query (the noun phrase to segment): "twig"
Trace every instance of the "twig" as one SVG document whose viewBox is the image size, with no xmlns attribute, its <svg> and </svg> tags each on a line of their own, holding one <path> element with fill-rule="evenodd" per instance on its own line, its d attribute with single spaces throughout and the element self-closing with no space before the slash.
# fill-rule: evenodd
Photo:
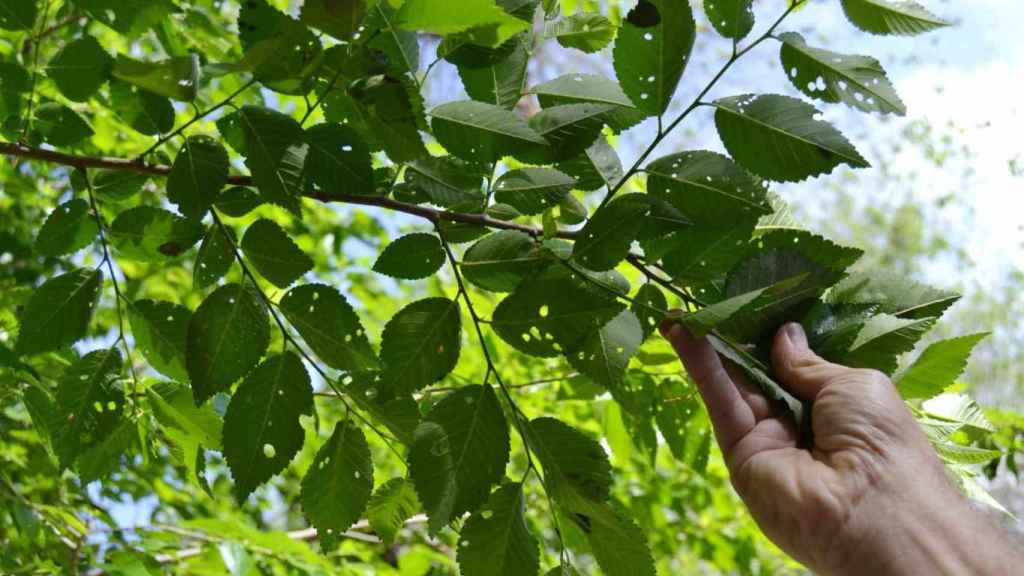
<svg viewBox="0 0 1024 576">
<path fill-rule="evenodd" d="M 28 133 L 33 118 L 37 84 L 40 47 L 38 42 L 32 44 L 33 52 L 33 59 L 31 79 L 28 104 L 25 116 L 22 122 L 22 129 L 20 139 L 24 140 Z M 48 16 L 51 3 L 51 1 L 47 0 L 43 10 L 39 24 L 40 29 L 44 25 Z M 37 36 L 42 37 L 42 32 L 38 32 Z"/>
<path fill-rule="evenodd" d="M 743 49 L 738 51 L 734 48 L 732 55 L 710 81 L 682 112 L 682 113 L 662 130 L 661 124 L 662 120 L 660 115 L 658 119 L 659 128 L 657 134 L 651 143 L 637 159 L 631 167 L 608 193 L 602 201 L 599 207 L 604 207 L 632 176 L 636 175 L 642 165 L 658 146 L 690 113 L 703 104 L 702 100 L 733 65 L 738 60 L 765 40 L 773 37 L 773 32 L 796 8 L 807 0 L 796 0 L 787 9 L 771 26 L 765 33 Z"/>
</svg>

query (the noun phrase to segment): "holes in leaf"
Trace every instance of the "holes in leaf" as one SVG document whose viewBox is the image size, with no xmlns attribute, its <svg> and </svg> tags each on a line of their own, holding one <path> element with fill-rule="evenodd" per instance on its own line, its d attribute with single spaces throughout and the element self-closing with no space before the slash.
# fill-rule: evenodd
<svg viewBox="0 0 1024 576">
<path fill-rule="evenodd" d="M 631 24 L 640 28 L 647 28 L 657 26 L 661 21 L 660 13 L 657 7 L 648 0 L 640 0 L 636 7 L 631 10 L 627 16 L 626 20 Z"/>
<path fill-rule="evenodd" d="M 265 443 L 262 448 L 263 453 L 266 458 L 271 459 L 276 455 L 276 451 L 275 447 L 271 444 Z"/>
</svg>

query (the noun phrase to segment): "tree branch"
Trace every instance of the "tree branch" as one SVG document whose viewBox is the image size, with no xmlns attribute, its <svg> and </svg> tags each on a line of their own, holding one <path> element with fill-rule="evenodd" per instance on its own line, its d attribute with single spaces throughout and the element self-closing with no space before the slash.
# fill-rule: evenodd
<svg viewBox="0 0 1024 576">
<path fill-rule="evenodd" d="M 385 196 L 338 194 L 317 192 L 306 195 L 312 199 L 326 203 L 336 202 L 357 205 L 374 206 L 418 216 L 434 223 L 444 221 L 471 224 L 495 229 L 516 230 L 537 237 L 543 235 L 543 229 L 492 218 L 486 215 L 440 210 L 419 205 L 401 202 Z M 132 172 L 165 178 L 170 172 L 170 166 L 126 159 L 95 156 L 74 155 L 10 142 L 0 142 L 0 154 L 31 159 L 80 168 L 98 168 Z M 251 175 L 232 175 L 227 182 L 232 185 L 253 186 Z M 572 239 L 578 235 L 578 231 L 562 230 L 557 233 L 559 238 Z"/>
</svg>

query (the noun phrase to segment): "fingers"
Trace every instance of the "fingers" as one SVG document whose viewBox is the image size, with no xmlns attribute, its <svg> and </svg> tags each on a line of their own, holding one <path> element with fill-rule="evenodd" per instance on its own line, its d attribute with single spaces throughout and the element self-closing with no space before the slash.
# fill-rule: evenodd
<svg viewBox="0 0 1024 576">
<path fill-rule="evenodd" d="M 724 367 L 717 353 L 705 338 L 695 339 L 678 323 L 667 323 L 660 327 L 661 333 L 671 343 L 683 362 L 687 372 L 694 380 L 708 410 L 719 444 L 726 453 L 742 438 L 754 428 L 756 421 L 753 411 Z"/>
<path fill-rule="evenodd" d="M 810 349 L 803 328 L 798 323 L 787 323 L 780 328 L 775 336 L 772 351 L 772 363 L 775 372 L 787 389 L 803 400 L 813 401 L 824 386 L 831 381 L 849 373 L 853 369 L 826 361 Z"/>
</svg>

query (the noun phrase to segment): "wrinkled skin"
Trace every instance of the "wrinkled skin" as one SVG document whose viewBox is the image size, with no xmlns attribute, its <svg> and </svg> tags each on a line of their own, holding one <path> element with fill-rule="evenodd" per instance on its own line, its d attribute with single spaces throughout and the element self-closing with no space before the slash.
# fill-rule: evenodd
<svg viewBox="0 0 1024 576">
<path fill-rule="evenodd" d="M 693 339 L 680 324 L 665 323 L 660 330 L 676 349 L 706 404 L 735 487 L 763 532 L 786 552 L 820 574 L 844 575 L 851 574 L 1011 574 L 1024 558 L 1001 531 L 967 503 L 950 482 L 942 464 L 888 377 L 878 371 L 849 368 L 825 361 L 809 349 L 804 332 L 797 323 L 781 327 L 773 342 L 772 363 L 776 376 L 795 396 L 812 403 L 812 445 L 802 447 L 792 421 L 776 413 L 768 400 L 733 367 L 723 362 L 705 339 Z"/>
</svg>

